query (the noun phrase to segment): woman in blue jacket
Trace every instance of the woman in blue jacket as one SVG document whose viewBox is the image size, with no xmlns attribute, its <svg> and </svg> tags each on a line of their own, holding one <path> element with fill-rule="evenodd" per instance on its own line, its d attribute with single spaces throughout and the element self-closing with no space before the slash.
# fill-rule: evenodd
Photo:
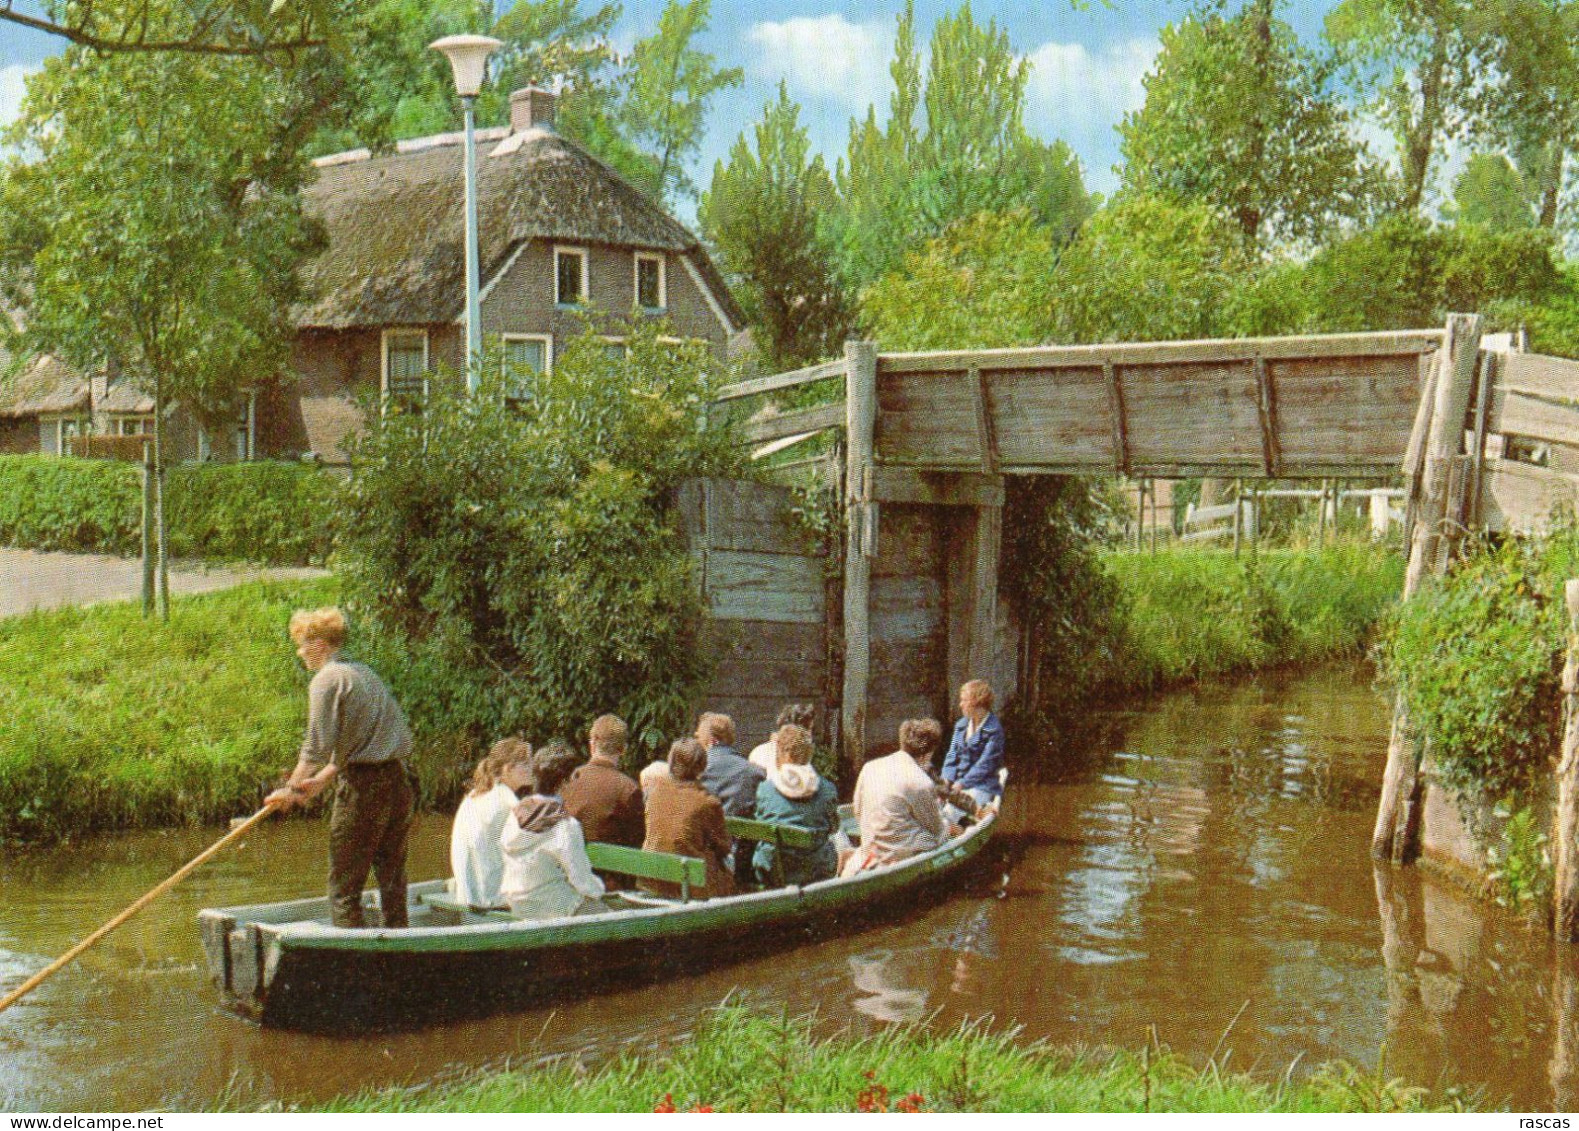
<svg viewBox="0 0 1579 1131">
<path fill-rule="evenodd" d="M 830 838 L 840 827 L 837 792 L 832 783 L 820 778 L 811 764 L 813 745 L 809 731 L 789 723 L 774 733 L 776 767 L 756 789 L 756 819 L 792 826 L 817 835 L 817 844 L 811 848 L 779 848 L 770 843 L 759 843 L 751 862 L 761 882 L 772 883 L 778 870 L 778 882 L 802 885 L 833 877 L 837 870 L 837 850 Z"/>
<path fill-rule="evenodd" d="M 982 805 L 993 803 L 1001 796 L 1000 772 L 1004 764 L 1004 734 L 1001 724 L 993 712 L 994 696 L 988 682 L 979 679 L 967 682 L 961 687 L 959 705 L 963 717 L 957 722 L 941 771 L 942 780 L 958 785 Z"/>
</svg>

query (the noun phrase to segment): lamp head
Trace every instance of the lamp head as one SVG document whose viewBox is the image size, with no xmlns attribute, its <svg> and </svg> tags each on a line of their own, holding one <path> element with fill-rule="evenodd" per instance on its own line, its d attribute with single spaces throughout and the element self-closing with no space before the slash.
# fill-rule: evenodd
<svg viewBox="0 0 1579 1131">
<path fill-rule="evenodd" d="M 503 45 L 501 41 L 491 37 L 475 35 L 455 35 L 442 38 L 430 44 L 430 48 L 443 53 L 449 60 L 452 66 L 457 93 L 463 98 L 474 98 L 479 93 L 487 58 L 494 51 Z"/>
</svg>

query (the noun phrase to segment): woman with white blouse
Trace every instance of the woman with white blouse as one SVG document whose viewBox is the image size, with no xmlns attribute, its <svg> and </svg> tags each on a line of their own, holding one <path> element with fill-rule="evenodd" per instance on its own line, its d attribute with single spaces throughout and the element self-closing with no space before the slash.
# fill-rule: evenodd
<svg viewBox="0 0 1579 1131">
<path fill-rule="evenodd" d="M 500 891 L 504 865 L 501 839 L 506 821 L 520 793 L 530 791 L 532 746 L 518 738 L 507 738 L 497 742 L 475 769 L 469 792 L 459 806 L 452 829 L 450 855 L 456 901 L 480 911 L 505 906 Z"/>
</svg>

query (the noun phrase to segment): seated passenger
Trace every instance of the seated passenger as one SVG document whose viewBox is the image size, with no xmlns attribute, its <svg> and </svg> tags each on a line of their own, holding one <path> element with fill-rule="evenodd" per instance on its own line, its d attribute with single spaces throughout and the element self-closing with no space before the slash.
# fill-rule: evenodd
<svg viewBox="0 0 1579 1131">
<path fill-rule="evenodd" d="M 695 737 L 706 751 L 706 766 L 700 778 L 702 786 L 721 801 L 725 815 L 751 818 L 754 814 L 757 787 L 765 779 L 766 771 L 752 764 L 734 750 L 735 726 L 729 715 L 709 712 L 700 717 Z"/>
<path fill-rule="evenodd" d="M 645 801 L 650 795 L 654 784 L 661 780 L 670 780 L 667 758 L 654 760 L 643 767 L 638 776 L 639 784 Z"/>
<path fill-rule="evenodd" d="M 831 782 L 821 779 L 811 764 L 813 745 L 809 732 L 799 725 L 787 724 L 775 731 L 777 764 L 757 790 L 756 805 L 757 819 L 798 828 L 814 834 L 819 842 L 813 848 L 780 848 L 767 842 L 759 843 L 752 859 L 758 879 L 765 884 L 777 882 L 800 886 L 835 876 L 837 869 L 837 852 L 831 838 L 840 826 L 837 791 Z M 779 866 L 779 875 L 775 877 L 775 861 Z"/>
<path fill-rule="evenodd" d="M 560 792 L 567 812 L 581 823 L 584 836 L 589 841 L 639 847 L 644 837 L 644 813 L 642 792 L 637 783 L 617 768 L 626 748 L 627 726 L 621 719 L 611 714 L 602 716 L 593 723 L 589 737 L 590 761 L 576 769 Z"/>
<path fill-rule="evenodd" d="M 814 706 L 810 704 L 790 704 L 781 709 L 776 720 L 775 733 L 751 751 L 747 759 L 767 774 L 771 774 L 777 764 L 777 756 L 775 742 L 776 730 L 786 725 L 795 725 L 810 732 L 814 719 Z"/>
<path fill-rule="evenodd" d="M 972 680 L 961 686 L 959 702 L 962 717 L 955 726 L 950 746 L 942 765 L 941 776 L 945 782 L 955 784 L 973 797 L 981 807 L 999 800 L 1002 791 L 999 773 L 1004 763 L 1004 732 L 996 715 L 992 713 L 994 695 L 988 683 L 982 680 Z"/>
<path fill-rule="evenodd" d="M 518 793 L 530 787 L 532 747 L 525 741 L 515 737 L 499 740 L 475 769 L 468 794 L 462 799 L 453 823 L 450 850 L 455 899 L 478 911 L 503 906 L 500 891 L 504 859 L 500 843 L 505 822 L 518 799 Z"/>
<path fill-rule="evenodd" d="M 853 810 L 860 827 L 861 845 L 844 867 L 845 875 L 888 864 L 938 848 L 948 837 L 948 826 L 932 780 L 926 768 L 941 743 L 942 728 L 934 719 L 904 721 L 899 730 L 900 751 L 872 759 L 862 767 L 853 796 Z"/>
<path fill-rule="evenodd" d="M 504 872 L 500 890 L 512 913 L 519 918 L 551 918 L 606 909 L 600 901 L 606 889 L 591 868 L 580 823 L 567 813 L 557 791 L 575 768 L 576 757 L 563 743 L 554 742 L 537 752 L 531 764 L 535 790 L 515 806 L 504 825 L 501 842 L 504 855 Z"/>
<path fill-rule="evenodd" d="M 735 888 L 727 864 L 732 842 L 725 826 L 723 805 L 702 786 L 700 779 L 707 764 L 707 752 L 696 739 L 680 739 L 671 746 L 668 758 L 669 777 L 656 780 L 647 798 L 645 850 L 700 858 L 706 862 L 706 880 L 701 890 L 692 889 L 692 895 L 702 898 L 731 894 Z M 642 880 L 641 887 L 658 895 L 679 896 L 680 885 L 653 880 Z"/>
</svg>

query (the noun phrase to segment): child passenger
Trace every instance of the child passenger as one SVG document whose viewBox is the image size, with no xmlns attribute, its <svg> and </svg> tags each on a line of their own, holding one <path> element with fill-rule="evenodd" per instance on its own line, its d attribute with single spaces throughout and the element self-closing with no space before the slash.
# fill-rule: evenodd
<svg viewBox="0 0 1579 1131">
<path fill-rule="evenodd" d="M 577 756 L 561 743 L 553 742 L 538 752 L 531 764 L 535 790 L 516 805 L 505 821 L 501 842 L 504 855 L 504 875 L 500 891 L 517 918 L 545 919 L 606 910 L 601 900 L 606 888 L 591 868 L 581 824 L 567 813 L 558 791 L 578 765 Z"/>
</svg>

